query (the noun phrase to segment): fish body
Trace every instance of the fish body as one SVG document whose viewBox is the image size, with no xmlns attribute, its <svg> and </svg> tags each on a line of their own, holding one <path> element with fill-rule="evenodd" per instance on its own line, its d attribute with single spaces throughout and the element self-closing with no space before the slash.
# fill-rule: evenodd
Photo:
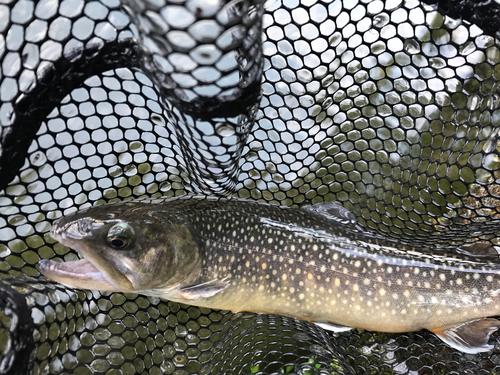
<svg viewBox="0 0 500 375">
<path fill-rule="evenodd" d="M 405 332 L 429 328 L 450 345 L 465 352 L 474 353 L 491 349 L 487 343 L 489 336 L 499 325 L 499 321 L 487 317 L 500 315 L 500 265 L 477 260 L 464 256 L 459 258 L 432 254 L 430 249 L 416 249 L 378 237 L 360 228 L 348 211 L 329 202 L 305 208 L 288 208 L 245 200 L 186 196 L 188 197 L 129 201 L 94 207 L 66 216 L 54 224 L 51 234 L 56 240 L 78 251 L 85 259 L 78 262 L 57 263 L 50 261 L 40 261 L 40 271 L 48 277 L 67 285 L 80 288 L 141 293 L 183 303 L 211 308 L 285 315 L 313 322 L 388 332 Z"/>
</svg>

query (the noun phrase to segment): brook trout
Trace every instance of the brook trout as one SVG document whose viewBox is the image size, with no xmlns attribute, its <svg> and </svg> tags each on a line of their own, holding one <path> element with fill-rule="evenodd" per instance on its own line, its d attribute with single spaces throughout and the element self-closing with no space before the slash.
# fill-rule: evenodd
<svg viewBox="0 0 500 375">
<path fill-rule="evenodd" d="M 415 249 L 382 239 L 360 228 L 350 212 L 332 203 L 324 203 L 299 209 L 282 207 L 245 200 L 188 196 L 186 197 L 128 201 L 93 207 L 68 215 L 55 223 L 51 231 L 52 238 L 79 252 L 85 259 L 78 261 L 61 263 L 48 260 L 40 260 L 40 271 L 49 278 L 71 287 L 104 291 L 134 292 L 192 305 L 220 309 L 284 315 L 317 323 L 328 329 L 343 330 L 352 327 L 375 331 L 402 332 L 429 329 L 450 346 L 466 353 L 476 353 L 490 350 L 489 337 L 500 325 L 500 321 L 487 317 L 500 315 L 500 265 L 475 260 L 466 256 L 460 257 L 432 255 L 430 249 Z"/>
</svg>

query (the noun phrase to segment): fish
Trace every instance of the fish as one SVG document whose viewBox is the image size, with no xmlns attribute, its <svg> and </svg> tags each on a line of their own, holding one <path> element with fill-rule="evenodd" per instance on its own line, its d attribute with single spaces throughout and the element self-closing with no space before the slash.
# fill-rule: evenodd
<svg viewBox="0 0 500 375">
<path fill-rule="evenodd" d="M 144 294 L 186 304 L 217 309 L 283 315 L 315 323 L 328 330 L 341 331 L 355 328 L 383 332 L 408 332 L 426 329 L 434 333 L 447 345 L 462 352 L 474 354 L 491 350 L 490 335 L 500 327 L 500 321 L 491 317 L 500 315 L 500 264 L 464 255 L 436 254 L 429 248 L 419 248 L 375 234 L 360 226 L 352 212 L 330 201 L 300 208 L 287 207 L 243 199 L 189 195 L 124 201 L 90 207 L 65 216 L 54 223 L 50 233 L 55 240 L 75 250 L 82 256 L 82 260 L 61 262 L 44 259 L 39 262 L 40 272 L 48 278 L 70 287 L 86 289 Z"/>
</svg>

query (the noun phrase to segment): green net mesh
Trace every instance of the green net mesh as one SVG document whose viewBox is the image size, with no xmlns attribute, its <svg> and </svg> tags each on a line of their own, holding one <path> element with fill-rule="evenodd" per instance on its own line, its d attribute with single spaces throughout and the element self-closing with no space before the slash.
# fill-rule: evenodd
<svg viewBox="0 0 500 375">
<path fill-rule="evenodd" d="M 490 374 L 500 372 L 500 340 L 490 353 L 467 355 L 454 351 L 427 331 L 399 334 L 358 331 L 332 335 L 309 323 L 283 317 L 216 311 L 135 295 L 74 290 L 43 279 L 36 268 L 40 259 L 77 260 L 76 253 L 51 239 L 48 232 L 54 220 L 81 208 L 118 200 L 190 193 L 223 194 L 296 206 L 336 200 L 354 213 L 362 227 L 402 241 L 433 246 L 437 250 L 468 251 L 467 244 L 482 242 L 486 255 L 495 258 L 499 239 L 500 175 L 499 137 L 500 115 L 500 47 L 497 3 L 442 2 L 439 8 L 412 0 L 367 1 L 215 0 L 84 1 L 80 0 L 0 0 L 0 315 L 0 374 L 436 374 Z"/>
</svg>

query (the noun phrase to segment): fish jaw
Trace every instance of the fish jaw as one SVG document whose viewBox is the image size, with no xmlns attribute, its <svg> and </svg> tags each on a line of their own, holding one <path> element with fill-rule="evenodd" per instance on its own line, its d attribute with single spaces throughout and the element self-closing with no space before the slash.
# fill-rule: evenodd
<svg viewBox="0 0 500 375">
<path fill-rule="evenodd" d="M 61 262 L 63 263 L 47 260 L 41 260 L 39 263 L 40 271 L 44 276 L 68 286 L 77 288 L 104 291 L 111 291 L 132 292 L 134 289 L 132 282 L 106 259 L 91 249 L 87 248 L 86 244 L 82 239 L 93 236 L 93 231 L 102 227 L 104 223 L 94 221 L 85 217 L 67 224 L 63 218 L 54 223 L 50 233 L 53 238 L 60 243 L 68 247 L 76 250 L 79 254 L 85 258 L 79 261 Z"/>
<path fill-rule="evenodd" d="M 91 262 L 86 259 L 78 260 L 80 261 L 58 262 L 46 259 L 39 260 L 39 268 L 41 273 L 48 278 L 67 286 L 82 289 L 87 289 L 103 291 L 120 291 L 113 285 L 112 285 L 105 275 L 94 266 Z"/>
</svg>

